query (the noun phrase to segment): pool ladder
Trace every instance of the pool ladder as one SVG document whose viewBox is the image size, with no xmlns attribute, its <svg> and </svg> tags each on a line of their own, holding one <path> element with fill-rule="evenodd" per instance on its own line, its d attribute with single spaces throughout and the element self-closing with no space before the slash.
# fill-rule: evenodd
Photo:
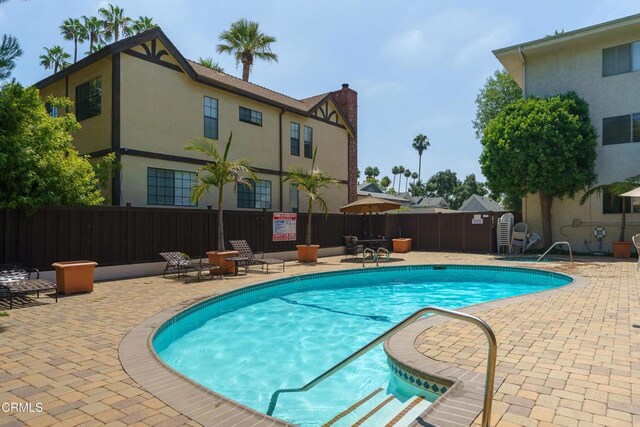
<svg viewBox="0 0 640 427">
<path fill-rule="evenodd" d="M 562 245 L 566 245 L 568 248 L 571 262 L 573 263 L 574 262 L 570 243 L 567 241 L 560 241 L 558 242 L 554 242 L 551 247 L 540 256 L 536 261 L 537 262 L 538 262 L 544 258 L 544 256 L 548 254 L 555 246 Z"/>
<path fill-rule="evenodd" d="M 280 394 L 285 393 L 306 392 L 346 366 L 411 323 L 419 319 L 426 314 L 437 314 L 471 323 L 479 327 L 484 333 L 488 342 L 488 352 L 482 422 L 482 427 L 490 427 L 490 421 L 495 374 L 497 350 L 497 341 L 495 335 L 489 325 L 483 320 L 475 316 L 457 311 L 449 310 L 433 306 L 426 306 L 406 318 L 355 352 L 309 382 L 302 387 L 290 389 L 279 389 L 272 394 L 266 415 L 273 415 Z"/>
</svg>

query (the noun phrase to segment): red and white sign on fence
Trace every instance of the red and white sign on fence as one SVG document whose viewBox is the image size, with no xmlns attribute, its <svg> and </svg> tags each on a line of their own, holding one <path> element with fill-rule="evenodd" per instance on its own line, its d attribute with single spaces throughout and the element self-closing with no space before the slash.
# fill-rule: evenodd
<svg viewBox="0 0 640 427">
<path fill-rule="evenodd" d="M 296 241 L 296 231 L 297 213 L 277 213 L 273 212 L 273 241 Z"/>
</svg>

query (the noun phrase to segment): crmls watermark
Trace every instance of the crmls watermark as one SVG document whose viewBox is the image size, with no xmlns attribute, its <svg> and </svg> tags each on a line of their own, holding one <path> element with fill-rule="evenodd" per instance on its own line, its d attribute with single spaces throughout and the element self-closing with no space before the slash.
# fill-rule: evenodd
<svg viewBox="0 0 640 427">
<path fill-rule="evenodd" d="M 43 412 L 43 404 L 40 402 L 35 403 L 27 402 L 22 403 L 18 402 L 3 402 L 0 406 L 0 413 L 39 413 Z"/>
</svg>

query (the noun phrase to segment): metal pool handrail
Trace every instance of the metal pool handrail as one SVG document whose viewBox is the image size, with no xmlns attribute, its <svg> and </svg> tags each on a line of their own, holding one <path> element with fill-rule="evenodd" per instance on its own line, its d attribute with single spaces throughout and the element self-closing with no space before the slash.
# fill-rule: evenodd
<svg viewBox="0 0 640 427">
<path fill-rule="evenodd" d="M 497 349 L 497 341 L 494 333 L 487 323 L 483 320 L 473 315 L 432 306 L 427 306 L 415 312 L 355 352 L 309 382 L 302 387 L 290 389 L 281 389 L 277 390 L 272 394 L 267 412 L 267 415 L 272 415 L 275 409 L 280 394 L 308 391 L 328 377 L 337 372 L 406 326 L 422 317 L 423 315 L 433 313 L 468 322 L 480 327 L 487 338 L 488 342 L 488 355 L 483 410 L 482 427 L 489 427 L 491 413 L 493 390 L 495 378 L 495 373 Z"/>
<path fill-rule="evenodd" d="M 537 262 L 538 262 L 545 257 L 544 256 L 552 250 L 555 246 L 563 244 L 568 246 L 570 257 L 571 262 L 573 263 L 574 261 L 573 259 L 571 246 L 569 242 L 567 241 L 560 241 L 552 244 L 550 248 L 541 255 L 536 261 Z"/>
</svg>

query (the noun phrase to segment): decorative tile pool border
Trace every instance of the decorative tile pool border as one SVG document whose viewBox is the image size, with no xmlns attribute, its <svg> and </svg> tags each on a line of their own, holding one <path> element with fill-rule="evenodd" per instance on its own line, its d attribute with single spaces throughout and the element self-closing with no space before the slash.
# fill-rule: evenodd
<svg viewBox="0 0 640 427">
<path fill-rule="evenodd" d="M 387 358 L 388 365 L 392 373 L 400 379 L 410 384 L 433 394 L 440 396 L 446 392 L 453 384 L 453 382 L 427 375 L 423 373 L 413 369 L 405 367 L 401 367 L 391 359 Z"/>
</svg>

